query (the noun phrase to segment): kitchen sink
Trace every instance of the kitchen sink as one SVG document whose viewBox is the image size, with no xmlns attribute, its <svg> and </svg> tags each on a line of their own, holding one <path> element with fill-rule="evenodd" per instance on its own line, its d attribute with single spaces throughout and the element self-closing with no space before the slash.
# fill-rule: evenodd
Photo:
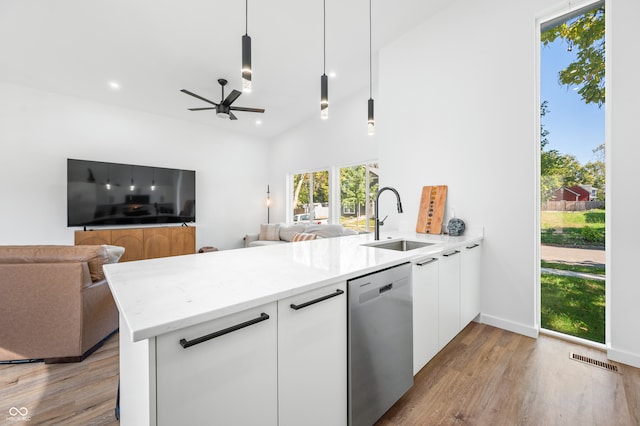
<svg viewBox="0 0 640 426">
<path fill-rule="evenodd" d="M 401 240 L 386 241 L 364 244 L 366 246 L 391 250 L 400 251 L 407 251 L 429 246 L 433 245 L 436 243 L 418 241 L 414 241 L 401 239 Z"/>
</svg>

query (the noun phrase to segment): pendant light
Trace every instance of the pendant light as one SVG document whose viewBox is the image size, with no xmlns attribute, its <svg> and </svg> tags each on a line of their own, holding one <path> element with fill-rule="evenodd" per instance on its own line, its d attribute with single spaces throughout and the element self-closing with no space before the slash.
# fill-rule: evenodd
<svg viewBox="0 0 640 426">
<path fill-rule="evenodd" d="M 133 166 L 131 166 L 131 180 L 130 191 L 134 191 L 135 187 L 133 175 Z"/>
<path fill-rule="evenodd" d="M 245 35 L 242 36 L 242 86 L 243 92 L 251 92 L 252 88 L 252 77 L 251 54 L 251 38 L 248 34 L 248 0 L 245 0 Z"/>
<path fill-rule="evenodd" d="M 328 110 L 329 105 L 328 98 L 328 78 L 326 74 L 326 0 L 323 0 L 323 74 L 321 77 L 321 119 L 327 119 L 329 111 Z"/>
<path fill-rule="evenodd" d="M 372 25 L 371 0 L 369 0 L 369 38 L 370 44 L 369 48 L 370 58 L 370 97 L 368 100 L 368 123 L 367 125 L 368 135 L 374 135 L 375 131 L 374 112 L 374 100 L 372 97 L 372 29 Z"/>
</svg>

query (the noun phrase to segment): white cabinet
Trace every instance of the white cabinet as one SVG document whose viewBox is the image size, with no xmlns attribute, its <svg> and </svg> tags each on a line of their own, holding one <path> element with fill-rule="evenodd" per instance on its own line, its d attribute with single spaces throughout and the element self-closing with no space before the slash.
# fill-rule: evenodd
<svg viewBox="0 0 640 426">
<path fill-rule="evenodd" d="M 157 425 L 200 425 L 209 424 L 232 425 L 278 425 L 277 403 L 277 304 L 274 302 L 214 320 L 165 334 L 156 337 L 156 371 Z"/>
<path fill-rule="evenodd" d="M 481 246 L 479 243 L 463 245 L 460 249 L 461 253 L 460 260 L 460 270 L 461 274 L 460 279 L 460 322 L 460 327 L 463 328 L 471 322 L 480 312 L 480 277 L 481 255 Z"/>
<path fill-rule="evenodd" d="M 278 301 L 278 388 L 279 426 L 318 425 L 347 425 L 347 327 L 346 282 L 335 284 Z"/>
<path fill-rule="evenodd" d="M 427 257 L 413 262 L 412 271 L 413 297 L 413 375 L 417 374 L 431 358 L 436 355 L 440 348 L 438 340 L 438 257 Z"/>
<path fill-rule="evenodd" d="M 460 250 L 456 249 L 444 253 L 439 257 L 438 280 L 438 305 L 439 309 L 438 320 L 438 334 L 439 348 L 441 349 L 455 337 L 461 329 L 460 322 Z"/>
</svg>

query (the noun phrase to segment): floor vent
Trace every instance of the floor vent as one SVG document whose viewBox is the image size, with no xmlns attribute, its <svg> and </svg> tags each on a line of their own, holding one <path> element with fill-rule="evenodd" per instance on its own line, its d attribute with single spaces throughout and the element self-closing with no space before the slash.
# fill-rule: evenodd
<svg viewBox="0 0 640 426">
<path fill-rule="evenodd" d="M 570 352 L 570 359 L 578 361 L 592 365 L 614 372 L 618 373 L 618 367 L 615 365 L 590 358 L 585 356 Z"/>
</svg>

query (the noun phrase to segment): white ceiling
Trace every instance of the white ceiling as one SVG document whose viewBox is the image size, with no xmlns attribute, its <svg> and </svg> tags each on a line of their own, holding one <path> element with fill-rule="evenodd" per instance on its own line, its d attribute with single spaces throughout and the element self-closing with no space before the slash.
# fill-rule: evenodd
<svg viewBox="0 0 640 426">
<path fill-rule="evenodd" d="M 213 111 L 189 112 L 187 108 L 209 106 L 178 91 L 184 88 L 216 102 L 220 100 L 219 77 L 230 80 L 225 95 L 232 89 L 241 89 L 241 38 L 245 30 L 245 1 L 239 0 L 0 0 L 0 80 L 195 122 L 262 138 L 271 138 L 314 114 L 319 118 L 320 77 L 323 72 L 323 20 L 321 0 L 249 0 L 248 33 L 252 38 L 253 92 L 239 97 L 234 106 L 266 108 L 265 114 L 237 112 L 238 121 L 218 119 Z M 326 71 L 338 74 L 329 83 L 329 100 L 335 102 L 369 85 L 369 55 L 368 0 L 327 0 Z M 374 51 L 422 22 L 446 5 L 447 0 L 373 0 L 373 45 Z M 406 82 L 397 82 L 399 91 L 414 77 L 408 73 Z M 116 91 L 109 87 L 109 81 L 117 81 L 121 87 Z M 366 99 L 363 99 L 363 120 L 366 115 Z M 263 125 L 255 125 L 256 119 L 262 119 Z"/>
</svg>

